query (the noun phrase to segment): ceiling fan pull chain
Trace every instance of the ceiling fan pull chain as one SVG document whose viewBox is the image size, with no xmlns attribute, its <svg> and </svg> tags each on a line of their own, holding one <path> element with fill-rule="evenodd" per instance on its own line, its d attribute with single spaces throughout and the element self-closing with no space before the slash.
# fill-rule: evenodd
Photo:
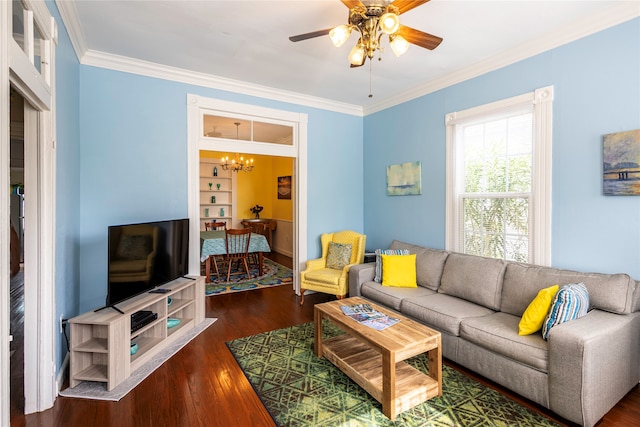
<svg viewBox="0 0 640 427">
<path fill-rule="evenodd" d="M 371 98 L 373 97 L 372 88 L 372 61 L 369 61 L 370 69 L 369 71 L 370 75 L 370 89 L 368 97 Z"/>
</svg>

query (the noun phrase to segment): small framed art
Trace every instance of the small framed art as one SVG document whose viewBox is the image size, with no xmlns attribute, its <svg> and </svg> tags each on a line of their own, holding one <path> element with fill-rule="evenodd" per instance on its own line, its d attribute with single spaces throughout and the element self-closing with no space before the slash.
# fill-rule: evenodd
<svg viewBox="0 0 640 427">
<path fill-rule="evenodd" d="M 421 195 L 421 161 L 417 161 L 387 166 L 386 175 L 387 173 L 387 195 L 393 196 L 410 195 Z"/>
<path fill-rule="evenodd" d="M 282 176 L 277 178 L 278 192 L 278 199 L 291 199 L 291 176 Z"/>
<path fill-rule="evenodd" d="M 603 136 L 603 195 L 640 195 L 640 129 L 609 134 Z"/>
</svg>

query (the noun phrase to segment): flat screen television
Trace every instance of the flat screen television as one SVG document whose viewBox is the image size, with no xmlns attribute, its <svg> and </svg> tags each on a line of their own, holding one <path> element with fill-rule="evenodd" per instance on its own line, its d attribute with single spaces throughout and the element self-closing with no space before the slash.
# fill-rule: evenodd
<svg viewBox="0 0 640 427">
<path fill-rule="evenodd" d="M 108 290 L 106 302 L 106 306 L 112 306 L 124 300 L 140 294 L 167 283 L 188 273 L 189 219 L 181 219 L 108 226 Z"/>
</svg>

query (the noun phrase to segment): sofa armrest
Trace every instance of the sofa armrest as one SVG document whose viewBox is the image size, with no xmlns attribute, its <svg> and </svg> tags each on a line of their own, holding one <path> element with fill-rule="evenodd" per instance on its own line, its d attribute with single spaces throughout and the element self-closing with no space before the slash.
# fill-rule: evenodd
<svg viewBox="0 0 640 427">
<path fill-rule="evenodd" d="M 592 426 L 602 417 L 632 388 L 640 381 L 640 315 L 636 313 L 626 315 L 610 313 L 595 309 L 582 318 L 555 326 L 549 332 L 549 391 L 550 409 L 568 420 L 587 426 Z"/>
<path fill-rule="evenodd" d="M 373 281 L 375 274 L 375 263 L 366 263 L 364 264 L 358 264 L 351 267 L 349 271 L 349 296 L 351 297 L 358 296 L 362 296 L 360 291 L 362 284 L 369 281 Z"/>
</svg>

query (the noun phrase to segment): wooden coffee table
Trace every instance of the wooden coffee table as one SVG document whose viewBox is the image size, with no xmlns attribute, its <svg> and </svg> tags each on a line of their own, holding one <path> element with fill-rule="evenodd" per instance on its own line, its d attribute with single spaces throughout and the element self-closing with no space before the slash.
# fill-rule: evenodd
<svg viewBox="0 0 640 427">
<path fill-rule="evenodd" d="M 442 395 L 442 373 L 441 334 L 419 323 L 358 297 L 353 297 L 315 305 L 314 310 L 315 332 L 315 352 L 318 357 L 325 357 L 382 404 L 383 413 L 393 422 L 398 414 L 415 406 L 433 397 Z M 373 309 L 399 319 L 401 321 L 381 331 L 362 325 L 341 312 L 340 306 L 358 304 L 369 303 Z M 404 362 L 407 358 L 428 352 L 429 376 L 423 373 Z M 322 319 L 327 319 L 347 333 L 332 338 L 322 340 Z"/>
</svg>

